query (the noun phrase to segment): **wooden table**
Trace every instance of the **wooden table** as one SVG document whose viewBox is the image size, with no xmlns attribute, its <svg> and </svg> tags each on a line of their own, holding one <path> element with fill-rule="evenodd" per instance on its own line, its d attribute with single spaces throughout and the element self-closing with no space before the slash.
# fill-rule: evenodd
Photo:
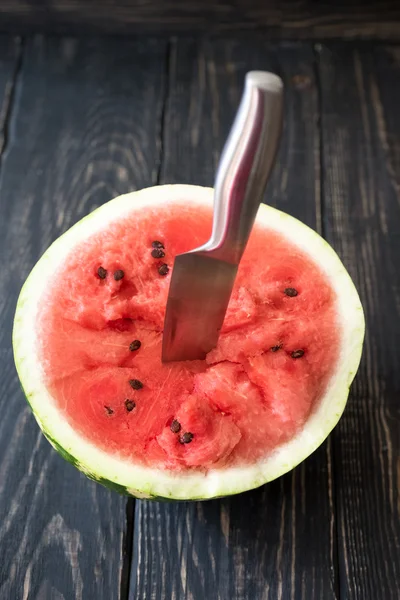
<svg viewBox="0 0 400 600">
<path fill-rule="evenodd" d="M 341 42 L 270 42 L 255 32 L 251 36 L 219 39 L 109 38 L 0 37 L 0 409 L 0 600 L 108 600 L 128 598 L 142 600 L 398 600 L 400 584 L 399 455 L 400 353 L 400 45 Z M 22 394 L 13 365 L 10 337 L 17 294 L 28 272 L 50 242 L 88 212 L 119 193 L 163 182 L 211 183 L 220 152 L 239 100 L 245 71 L 254 67 L 279 72 L 286 84 L 285 129 L 278 162 L 266 200 L 301 219 L 322 233 L 338 252 L 359 288 L 366 313 L 367 333 L 364 356 L 344 417 L 330 439 L 301 466 L 272 484 L 231 499 L 201 503 L 165 504 L 128 500 L 88 480 L 56 454 L 41 435 Z"/>
</svg>

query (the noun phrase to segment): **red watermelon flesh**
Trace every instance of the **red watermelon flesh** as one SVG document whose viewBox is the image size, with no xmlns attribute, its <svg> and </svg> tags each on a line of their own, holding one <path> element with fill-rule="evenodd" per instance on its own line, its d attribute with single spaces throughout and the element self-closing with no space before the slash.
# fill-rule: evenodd
<svg viewBox="0 0 400 600">
<path fill-rule="evenodd" d="M 289 440 L 302 426 L 322 395 L 337 363 L 340 333 L 336 311 L 336 297 L 324 273 L 298 246 L 274 231 L 256 224 L 243 258 L 218 345 L 203 361 L 161 364 L 161 352 L 163 320 L 174 256 L 200 245 L 210 237 L 211 209 L 178 205 L 165 209 L 159 206 L 106 225 L 101 234 L 94 235 L 70 251 L 67 264 L 49 284 L 38 322 L 42 361 L 47 385 L 69 423 L 86 438 L 107 451 L 145 465 L 171 469 L 208 469 L 249 463 L 268 455 L 280 444 Z M 154 241 L 163 243 L 165 256 L 153 258 Z M 104 280 L 97 275 L 100 266 L 108 272 Z M 137 339 L 141 346 L 132 352 L 129 345 Z M 160 274 L 159 269 L 164 264 L 170 268 L 166 275 Z M 113 273 L 121 269 L 125 275 L 117 281 Z"/>
</svg>

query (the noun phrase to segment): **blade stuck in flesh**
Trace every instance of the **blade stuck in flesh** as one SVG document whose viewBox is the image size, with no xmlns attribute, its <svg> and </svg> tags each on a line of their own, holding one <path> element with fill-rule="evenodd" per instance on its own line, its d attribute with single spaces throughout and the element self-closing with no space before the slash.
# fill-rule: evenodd
<svg viewBox="0 0 400 600">
<path fill-rule="evenodd" d="M 238 266 L 246 246 L 274 162 L 282 127 L 283 83 L 279 76 L 264 72 L 249 72 L 246 77 L 246 83 L 240 106 L 223 152 L 216 177 L 214 203 L 214 213 L 212 237 L 207 244 L 188 253 L 176 257 L 172 275 L 164 325 L 162 358 L 164 362 L 183 360 L 203 359 L 208 352 L 216 346 L 234 284 Z"/>
</svg>

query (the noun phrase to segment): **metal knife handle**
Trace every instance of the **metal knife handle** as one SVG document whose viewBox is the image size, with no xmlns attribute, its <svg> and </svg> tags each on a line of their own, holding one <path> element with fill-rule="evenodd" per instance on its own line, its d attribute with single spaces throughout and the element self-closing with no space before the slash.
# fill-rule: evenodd
<svg viewBox="0 0 400 600">
<path fill-rule="evenodd" d="M 212 236 L 206 247 L 217 257 L 235 264 L 239 263 L 247 243 L 276 155 L 282 127 L 283 101 L 283 82 L 278 76 L 268 72 L 254 71 L 247 74 L 242 99 L 233 125 L 223 151 L 215 181 L 214 216 Z"/>
</svg>

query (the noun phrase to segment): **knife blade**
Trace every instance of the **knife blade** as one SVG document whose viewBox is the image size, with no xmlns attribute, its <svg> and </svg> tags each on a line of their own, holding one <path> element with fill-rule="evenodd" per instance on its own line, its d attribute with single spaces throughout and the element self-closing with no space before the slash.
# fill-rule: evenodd
<svg viewBox="0 0 400 600">
<path fill-rule="evenodd" d="M 173 267 L 165 315 L 162 354 L 163 362 L 186 360 L 204 359 L 207 353 L 216 346 L 234 285 L 240 260 L 246 247 L 269 176 L 274 163 L 282 127 L 283 99 L 283 82 L 276 74 L 260 71 L 254 71 L 247 74 L 240 106 L 222 154 L 215 182 L 213 226 L 211 239 L 203 246 L 187 253 L 176 256 Z"/>
</svg>

